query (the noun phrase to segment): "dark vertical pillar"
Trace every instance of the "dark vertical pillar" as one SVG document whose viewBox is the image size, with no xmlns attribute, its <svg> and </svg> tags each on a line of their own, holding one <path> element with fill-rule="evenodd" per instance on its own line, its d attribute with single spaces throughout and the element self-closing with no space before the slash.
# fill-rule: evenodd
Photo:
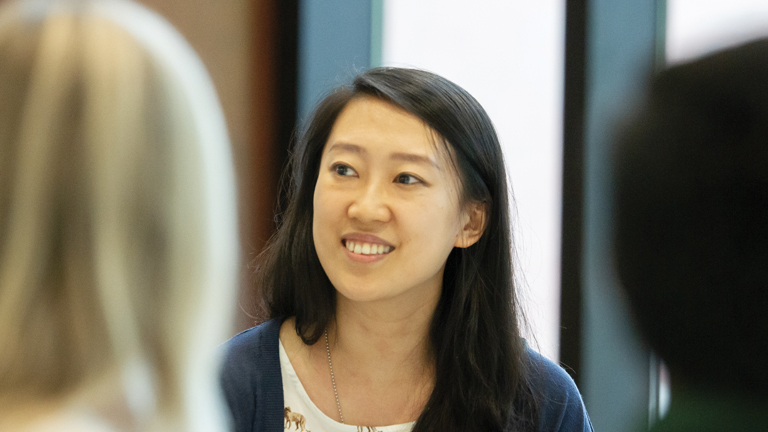
<svg viewBox="0 0 768 432">
<path fill-rule="evenodd" d="M 564 101 L 563 156 L 563 190 L 561 265 L 561 311 L 560 362 L 572 376 L 579 386 L 581 376 L 576 372 L 581 370 L 582 287 L 583 197 L 583 176 L 585 79 L 586 5 L 585 1 L 566 1 L 566 32 Z"/>
<path fill-rule="evenodd" d="M 250 81 L 252 86 L 251 101 L 251 153 L 248 165 L 252 180 L 247 184 L 240 185 L 250 202 L 249 206 L 252 210 L 250 236 L 244 246 L 246 264 L 252 262 L 275 230 L 274 216 L 277 205 L 277 193 L 281 173 L 286 161 L 296 116 L 298 6 L 296 1 L 274 0 L 259 0 L 252 3 L 252 27 L 253 51 Z M 244 274 L 237 318 L 237 330 L 249 328 L 257 319 L 256 297 L 252 282 L 252 270 L 250 265 Z"/>
<path fill-rule="evenodd" d="M 299 2 L 295 0 L 270 0 L 276 2 L 277 8 L 276 20 L 278 21 L 276 47 L 276 80 L 272 83 L 276 86 L 277 132 L 276 142 L 277 148 L 276 166 L 285 167 L 290 146 L 294 137 L 298 108 L 299 46 Z"/>
</svg>

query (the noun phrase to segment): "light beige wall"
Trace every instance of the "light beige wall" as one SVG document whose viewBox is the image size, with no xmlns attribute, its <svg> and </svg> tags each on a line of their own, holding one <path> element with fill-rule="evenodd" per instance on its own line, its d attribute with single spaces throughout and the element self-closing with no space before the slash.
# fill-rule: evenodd
<svg viewBox="0 0 768 432">
<path fill-rule="evenodd" d="M 248 161 L 251 136 L 249 118 L 251 99 L 250 77 L 252 60 L 251 1 L 247 0 L 142 0 L 141 2 L 167 18 L 186 38 L 201 57 L 212 77 L 222 104 L 227 121 L 235 155 L 235 161 L 239 176 L 245 176 L 248 168 L 240 165 Z"/>
<path fill-rule="evenodd" d="M 254 110 L 254 55 L 254 3 L 250 0 L 141 0 L 141 2 L 167 18 L 185 37 L 201 57 L 213 80 L 223 107 L 232 141 L 235 165 L 238 177 L 241 236 L 243 248 L 242 296 L 234 331 L 251 326 L 253 321 L 243 310 L 252 311 L 253 296 L 251 291 L 249 271 L 244 264 L 252 258 L 255 248 L 262 247 L 252 240 L 260 229 L 253 222 L 257 212 L 272 213 L 271 199 L 254 200 L 253 185 L 262 182 L 254 172 L 254 161 L 260 159 L 254 140 L 256 133 L 251 114 Z M 270 203 L 261 205 L 257 202 Z"/>
</svg>

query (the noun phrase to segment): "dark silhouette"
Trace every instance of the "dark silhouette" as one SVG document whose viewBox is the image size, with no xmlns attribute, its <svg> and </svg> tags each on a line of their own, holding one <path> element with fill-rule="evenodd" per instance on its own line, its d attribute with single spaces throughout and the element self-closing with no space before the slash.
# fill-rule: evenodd
<svg viewBox="0 0 768 432">
<path fill-rule="evenodd" d="M 669 415 L 652 430 L 768 430 L 768 369 L 761 363 L 768 355 L 768 159 L 768 40 L 761 40 L 665 70 L 653 79 L 647 100 L 624 129 L 614 155 L 615 193 L 615 254 L 619 275 L 643 335 L 669 368 L 672 378 L 672 400 Z"/>
</svg>

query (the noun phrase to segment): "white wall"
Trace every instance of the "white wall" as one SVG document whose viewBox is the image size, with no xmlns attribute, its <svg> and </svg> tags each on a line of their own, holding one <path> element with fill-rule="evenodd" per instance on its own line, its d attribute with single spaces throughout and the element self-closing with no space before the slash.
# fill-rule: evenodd
<svg viewBox="0 0 768 432">
<path fill-rule="evenodd" d="M 522 0 L 513 2 L 501 0 L 384 0 L 382 64 L 386 66 L 406 66 L 427 69 L 454 81 L 475 96 L 487 111 L 499 133 L 517 206 L 517 217 L 513 227 L 523 278 L 520 284 L 535 339 L 528 334 L 529 342 L 549 358 L 557 359 L 559 336 L 561 199 L 562 164 L 562 116 L 565 0 Z"/>
<path fill-rule="evenodd" d="M 666 54 L 668 63 L 676 63 L 694 58 L 713 51 L 742 43 L 751 39 L 768 36 L 768 1 L 764 0 L 667 0 L 667 25 Z"/>
</svg>

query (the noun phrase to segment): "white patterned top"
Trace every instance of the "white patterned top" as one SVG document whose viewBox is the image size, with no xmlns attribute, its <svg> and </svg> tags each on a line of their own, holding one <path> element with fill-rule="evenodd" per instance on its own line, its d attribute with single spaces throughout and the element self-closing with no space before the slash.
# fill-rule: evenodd
<svg viewBox="0 0 768 432">
<path fill-rule="evenodd" d="M 279 342 L 279 350 L 285 409 L 284 424 L 284 431 L 319 432 L 410 432 L 416 422 L 387 426 L 381 426 L 371 427 L 342 424 L 327 416 L 312 402 L 295 372 L 281 341 Z"/>
</svg>

